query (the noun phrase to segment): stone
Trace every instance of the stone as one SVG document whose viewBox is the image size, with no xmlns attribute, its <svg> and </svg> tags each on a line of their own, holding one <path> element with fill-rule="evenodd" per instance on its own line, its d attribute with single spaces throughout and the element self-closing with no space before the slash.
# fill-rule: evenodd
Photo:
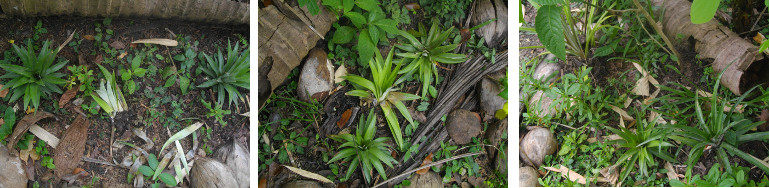
<svg viewBox="0 0 769 188">
<path fill-rule="evenodd" d="M 4 146 L 0 144 L 0 188 L 12 188 L 27 187 L 27 176 L 22 163 L 18 156 L 11 154 L 9 150 Z"/>
<path fill-rule="evenodd" d="M 333 90 L 334 80 L 334 68 L 331 62 L 327 58 L 326 54 L 322 49 L 316 48 L 309 52 L 309 54 L 301 71 L 298 83 L 297 90 L 299 98 L 304 101 L 310 101 L 311 98 L 315 98 L 316 100 L 320 101 L 324 98 L 323 93 L 325 92 L 327 97 L 329 91 Z"/>
<path fill-rule="evenodd" d="M 412 175 L 412 177 L 408 180 L 412 183 L 408 186 L 403 187 L 405 188 L 442 188 L 443 186 L 442 179 L 440 175 L 435 172 L 430 170 L 426 173 L 422 175 L 416 174 L 416 173 Z"/>
<path fill-rule="evenodd" d="M 508 126 L 507 118 L 503 119 L 489 125 L 486 131 L 485 136 L 485 137 L 493 147 L 489 146 L 486 147 L 487 153 L 488 151 L 488 156 L 495 156 L 497 150 L 503 141 L 505 141 L 502 137 L 507 131 L 507 124 Z"/>
<path fill-rule="evenodd" d="M 468 110 L 460 109 L 456 109 L 449 114 L 447 118 L 447 128 L 449 135 L 455 143 L 460 145 L 470 143 L 472 140 L 472 138 L 478 136 L 481 130 L 481 121 L 480 116 L 476 113 Z"/>
<path fill-rule="evenodd" d="M 543 128 L 535 128 L 528 133 L 520 142 L 520 156 L 526 164 L 534 167 L 538 167 L 543 164 L 546 155 L 550 155 L 555 153 L 557 149 L 557 143 L 554 135 L 550 131 L 549 129 Z"/>
<path fill-rule="evenodd" d="M 216 160 L 209 158 L 203 157 L 194 161 L 193 167 L 190 171 L 190 187 L 195 188 L 229 188 L 238 187 L 238 183 L 229 167 L 222 163 Z"/>
<path fill-rule="evenodd" d="M 323 188 L 319 183 L 315 181 L 305 180 L 294 180 L 281 186 L 281 188 Z"/>
<path fill-rule="evenodd" d="M 233 140 L 221 147 L 214 153 L 213 157 L 218 160 L 222 162 L 229 167 L 238 183 L 240 188 L 247 188 L 250 186 L 249 173 L 250 175 L 249 164 L 249 151 L 244 148 L 240 143 L 233 139 Z"/>
<path fill-rule="evenodd" d="M 520 167 L 519 170 L 519 187 L 539 187 L 540 185 L 538 182 L 539 175 L 537 171 L 533 168 L 529 166 L 524 166 L 526 167 Z"/>
<path fill-rule="evenodd" d="M 484 114 L 483 121 L 488 121 L 494 117 L 496 111 L 503 108 L 504 103 L 508 101 L 500 96 L 501 88 L 500 83 L 496 80 L 484 77 L 481 82 L 481 87 L 478 89 L 480 94 L 480 105 L 482 113 Z"/>
</svg>

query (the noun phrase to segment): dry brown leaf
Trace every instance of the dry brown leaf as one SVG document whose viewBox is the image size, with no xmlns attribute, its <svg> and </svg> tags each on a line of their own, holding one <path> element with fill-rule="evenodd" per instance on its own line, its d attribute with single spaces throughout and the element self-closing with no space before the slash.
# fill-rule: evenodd
<svg viewBox="0 0 769 188">
<path fill-rule="evenodd" d="M 351 113 L 351 109 L 347 109 L 342 115 L 341 119 L 338 122 L 337 120 L 337 125 L 340 129 L 344 127 L 343 126 L 347 124 L 348 120 L 350 119 Z"/>
<path fill-rule="evenodd" d="M 0 92 L 0 98 L 3 98 L 8 95 L 9 89 L 7 88 L 1 91 Z M 0 88 L 5 87 L 1 84 L 0 84 Z"/>
<path fill-rule="evenodd" d="M 620 173 L 619 172 L 618 165 L 613 165 L 615 166 L 611 166 L 601 169 L 600 172 L 603 176 L 603 177 L 607 178 L 607 179 L 611 185 L 616 185 L 618 178 Z"/>
<path fill-rule="evenodd" d="M 122 42 L 119 41 L 115 41 L 109 44 L 109 46 L 113 48 L 118 49 L 118 50 L 123 49 L 125 48 L 125 44 Z"/>
<path fill-rule="evenodd" d="M 407 3 L 409 4 L 405 4 L 404 6 L 407 10 L 412 11 L 419 10 L 421 8 L 419 4 L 415 3 Z"/>
<path fill-rule="evenodd" d="M 625 107 L 623 108 L 628 108 L 632 102 L 633 100 L 628 96 L 626 99 L 626 100 L 623 106 Z"/>
<path fill-rule="evenodd" d="M 259 181 L 258 188 L 267 188 L 267 179 L 265 178 L 261 178 Z"/>
<path fill-rule="evenodd" d="M 83 35 L 83 38 L 87 40 L 91 41 L 95 40 L 94 36 L 92 35 Z"/>
<path fill-rule="evenodd" d="M 295 173 L 304 177 L 320 181 L 326 183 L 334 184 L 333 183 L 333 182 L 326 178 L 320 175 L 301 169 L 289 166 L 283 165 L 286 168 Z"/>
<path fill-rule="evenodd" d="M 679 180 L 679 175 L 673 167 L 671 163 L 670 162 L 666 162 L 665 165 L 665 170 L 666 168 L 668 172 L 666 173 L 669 179 L 672 180 Z"/>
<path fill-rule="evenodd" d="M 636 82 L 635 86 L 632 91 L 634 94 L 642 96 L 649 96 L 649 81 L 648 76 L 643 76 Z"/>
<path fill-rule="evenodd" d="M 658 125 L 663 124 L 667 124 L 668 122 L 658 113 L 654 111 L 652 111 L 649 113 L 648 120 L 646 121 L 650 122 L 654 122 L 656 118 L 656 122 Z"/>
<path fill-rule="evenodd" d="M 34 148 L 33 142 L 31 141 L 29 142 L 27 142 L 27 148 L 28 149 L 19 151 L 19 158 L 20 160 L 26 162 L 24 163 L 28 163 L 28 159 L 30 158 L 30 155 L 36 154 Z"/>
<path fill-rule="evenodd" d="M 426 157 L 425 158 L 420 166 L 421 167 L 429 164 L 432 163 L 433 153 L 431 153 Z M 424 175 L 426 173 L 431 169 L 429 168 L 424 168 L 417 171 L 415 172 L 420 175 Z"/>
<path fill-rule="evenodd" d="M 635 119 L 631 116 L 624 110 L 620 108 L 613 105 L 609 105 L 613 111 L 617 112 L 622 118 L 624 120 L 630 121 L 634 121 Z"/>
<path fill-rule="evenodd" d="M 613 135 L 603 136 L 603 140 L 606 141 L 616 140 L 621 139 L 621 137 L 615 134 L 611 134 Z M 593 138 L 589 138 L 586 140 L 590 143 L 592 143 L 597 142 L 597 138 L 595 137 L 591 137 Z"/>
<path fill-rule="evenodd" d="M 562 165 L 561 165 L 559 169 L 558 169 L 551 167 L 543 167 L 546 169 L 552 171 L 561 173 L 562 177 L 568 178 L 570 180 L 584 185 L 587 184 L 587 179 L 583 176 L 576 172 L 572 171 L 566 167 Z"/>
<path fill-rule="evenodd" d="M 154 38 L 152 39 L 142 39 L 131 42 L 134 43 L 142 43 L 157 44 L 167 46 L 177 46 L 178 44 L 179 43 L 175 40 L 167 39 Z"/>
<path fill-rule="evenodd" d="M 127 52 L 124 52 L 120 54 L 117 58 L 117 59 L 121 59 L 125 57 L 127 54 Z"/>
<path fill-rule="evenodd" d="M 27 132 L 32 125 L 41 119 L 42 119 L 54 116 L 52 114 L 41 110 L 36 113 L 27 115 L 17 122 L 12 135 L 8 138 L 9 141 L 6 146 L 10 149 L 14 147 L 18 142 L 21 138 L 22 134 Z"/>
<path fill-rule="evenodd" d="M 72 173 L 73 174 L 79 174 L 81 172 L 85 172 L 85 175 L 83 176 L 88 176 L 88 172 L 81 168 L 75 168 Z"/>
<path fill-rule="evenodd" d="M 74 86 L 70 89 L 63 93 L 59 101 L 59 108 L 63 108 L 65 105 L 69 103 L 71 99 L 75 97 L 78 91 L 79 86 L 75 85 L 77 86 Z"/>
<path fill-rule="evenodd" d="M 769 130 L 769 109 L 763 109 L 761 114 L 759 118 L 759 121 L 763 121 L 766 123 L 762 123 L 764 124 L 758 126 L 758 130 L 763 131 L 761 132 Z"/>
<path fill-rule="evenodd" d="M 334 73 L 334 81 L 335 83 L 339 83 L 345 80 L 345 79 L 341 77 L 344 76 L 347 74 L 347 70 L 343 63 Z"/>
<path fill-rule="evenodd" d="M 753 37 L 753 39 L 755 42 L 760 44 L 761 43 L 765 40 L 765 36 L 759 32 L 758 33 L 757 31 L 756 36 Z"/>
</svg>

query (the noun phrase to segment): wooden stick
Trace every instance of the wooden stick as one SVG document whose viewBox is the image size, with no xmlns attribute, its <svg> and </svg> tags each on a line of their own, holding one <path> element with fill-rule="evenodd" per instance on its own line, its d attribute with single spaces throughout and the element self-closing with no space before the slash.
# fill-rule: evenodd
<svg viewBox="0 0 769 188">
<path fill-rule="evenodd" d="M 477 152 L 475 153 L 468 153 L 457 156 L 455 156 L 451 158 L 446 159 L 435 162 L 429 164 L 403 173 L 397 176 L 391 178 L 385 181 L 380 183 L 373 186 L 375 188 L 383 185 L 395 179 L 405 176 L 422 169 L 431 167 L 436 165 L 445 163 L 449 161 L 455 160 L 461 158 L 468 157 L 476 155 L 483 154 L 483 152 Z"/>
</svg>

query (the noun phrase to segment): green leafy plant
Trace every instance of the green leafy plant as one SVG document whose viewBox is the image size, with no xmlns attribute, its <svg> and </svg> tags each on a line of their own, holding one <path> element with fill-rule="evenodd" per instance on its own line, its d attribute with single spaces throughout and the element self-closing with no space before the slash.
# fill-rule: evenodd
<svg viewBox="0 0 769 188">
<path fill-rule="evenodd" d="M 466 17 L 465 13 L 468 7 L 470 7 L 472 0 L 419 0 L 419 4 L 424 8 L 425 18 L 433 17 L 438 18 L 445 28 L 455 23 L 462 23 Z"/>
<path fill-rule="evenodd" d="M 362 77 L 355 75 L 350 75 L 343 77 L 352 83 L 362 86 L 365 89 L 357 89 L 349 91 L 345 94 L 352 96 L 357 96 L 367 103 L 373 103 L 381 107 L 383 113 L 388 123 L 389 127 L 399 149 L 405 149 L 404 147 L 400 125 L 392 108 L 394 105 L 400 112 L 410 123 L 414 123 L 410 113 L 402 101 L 419 99 L 419 96 L 396 91 L 400 89 L 394 87 L 403 82 L 406 77 L 397 78 L 401 65 L 397 65 L 393 68 L 392 58 L 394 49 L 392 47 L 385 60 L 383 60 L 381 54 L 377 53 L 375 59 L 370 60 L 370 67 L 372 75 L 372 80 L 368 80 Z"/>
<path fill-rule="evenodd" d="M 67 68 L 72 74 L 69 80 L 68 88 L 70 88 L 77 83 L 79 84 L 78 90 L 85 93 L 83 94 L 87 96 L 96 88 L 92 85 L 95 80 L 94 75 L 92 70 L 88 70 L 87 66 L 81 65 L 75 65 L 73 66 L 68 66 Z"/>
<path fill-rule="evenodd" d="M 220 49 L 218 52 L 213 58 L 204 53 L 203 54 L 208 63 L 201 66 L 201 70 L 205 73 L 208 80 L 196 87 L 205 88 L 212 87 L 217 94 L 217 104 L 224 104 L 225 100 L 225 96 L 228 96 L 230 105 L 234 102 L 237 107 L 237 98 L 242 98 L 242 95 L 237 90 L 238 87 L 242 88 L 249 89 L 249 77 L 250 71 L 249 64 L 250 60 L 249 49 L 245 49 L 243 52 L 239 52 L 241 47 L 236 43 L 234 48 L 228 44 L 226 60 Z"/>
<path fill-rule="evenodd" d="M 584 5 L 584 17 L 587 21 L 582 26 L 586 28 L 578 28 L 577 25 L 578 20 L 584 19 L 580 16 L 576 16 L 571 14 L 570 2 L 538 0 L 531 0 L 532 3 L 536 3 L 535 7 L 538 7 L 534 30 L 525 27 L 521 30 L 535 31 L 539 39 L 545 48 L 562 60 L 566 61 L 566 52 L 587 60 L 592 45 L 595 41 L 595 34 L 602 29 L 610 27 L 615 28 L 618 26 L 604 25 L 603 22 L 611 18 L 608 11 L 604 11 L 596 18 L 598 11 L 593 1 L 590 6 L 586 2 L 582 2 Z M 584 38 L 584 46 L 579 38 Z M 611 4 L 608 8 L 612 8 L 615 4 Z"/>
<path fill-rule="evenodd" d="M 13 129 L 14 124 L 15 126 L 16 118 L 15 113 L 12 108 L 7 107 L 3 106 L 1 106 L 5 108 L 3 117 L 4 121 L 0 126 L 0 144 L 5 144 L 5 138 L 12 133 Z"/>
<path fill-rule="evenodd" d="M 708 172 L 708 174 L 702 177 L 698 174 L 691 178 L 690 183 L 685 183 L 678 180 L 670 180 L 670 186 L 677 187 L 764 187 L 769 186 L 769 181 L 765 175 L 762 180 L 758 182 L 751 180 L 748 183 L 748 176 L 747 174 L 750 170 L 750 168 L 738 166 L 737 164 L 734 165 L 735 167 L 734 173 L 724 172 L 722 173 L 720 169 L 722 167 L 717 163 L 712 166 Z"/>
<path fill-rule="evenodd" d="M 618 166 L 622 165 L 625 170 L 620 173 L 620 182 L 624 181 L 637 164 L 638 170 L 643 177 L 649 174 L 648 168 L 656 165 L 655 156 L 670 162 L 676 161 L 672 155 L 667 152 L 667 147 L 674 146 L 665 139 L 670 131 L 668 130 L 655 128 L 658 119 L 648 123 L 645 118 L 637 115 L 636 119 L 640 120 L 635 132 L 625 127 L 617 128 L 605 127 L 615 134 L 619 135 L 622 139 L 613 140 L 608 142 L 610 144 L 618 144 L 620 148 L 628 149 L 621 155 L 616 164 Z"/>
<path fill-rule="evenodd" d="M 147 158 L 147 162 L 149 166 L 145 165 L 143 165 L 138 168 L 138 172 L 145 176 L 145 179 L 149 179 L 152 178 L 155 173 L 158 169 L 157 170 L 159 163 L 157 157 L 153 154 L 149 154 L 149 157 Z M 164 183 L 173 187 L 177 185 L 177 183 L 173 176 L 167 173 L 161 173 L 156 177 L 158 178 Z M 152 185 L 157 187 L 158 183 L 158 182 L 157 181 Z M 156 180 L 158 179 L 153 179 Z"/>
<path fill-rule="evenodd" d="M 13 43 L 13 48 L 19 58 L 22 62 L 22 66 L 11 64 L 0 64 L 0 68 L 4 69 L 6 73 L 0 77 L 0 79 L 9 79 L 0 90 L 10 89 L 9 93 L 10 95 L 9 102 L 14 102 L 23 96 L 23 105 L 24 109 L 32 108 L 37 109 L 40 103 L 40 99 L 41 95 L 48 96 L 52 93 L 63 93 L 59 86 L 67 83 L 67 81 L 61 78 L 66 75 L 56 72 L 66 65 L 68 61 L 64 60 L 54 65 L 53 63 L 58 52 L 48 48 L 50 42 L 46 41 L 38 54 L 35 53 L 30 43 L 27 43 L 26 49 L 17 46 Z"/>
<path fill-rule="evenodd" d="M 278 155 L 278 161 L 284 164 L 289 162 L 288 152 L 293 153 L 304 154 L 304 147 L 307 147 L 308 142 L 308 138 L 300 135 L 294 131 L 290 131 L 285 127 L 289 124 L 281 124 L 279 132 L 272 138 L 277 142 L 282 142 L 285 147 L 279 148 Z"/>
<path fill-rule="evenodd" d="M 660 87 L 664 90 L 671 91 L 673 95 L 677 95 L 689 101 L 693 100 L 695 105 L 686 109 L 694 108 L 696 116 L 696 127 L 687 126 L 685 121 L 681 121 L 677 124 L 663 127 L 675 130 L 670 137 L 671 138 L 691 147 L 688 156 L 686 177 L 692 177 L 691 172 L 693 167 L 705 153 L 712 153 L 716 154 L 716 160 L 731 174 L 733 170 L 727 154 L 736 155 L 766 172 L 769 172 L 769 164 L 760 160 L 748 153 L 741 151 L 738 146 L 749 141 L 769 139 L 769 132 L 765 132 L 747 133 L 752 129 L 764 123 L 763 121 L 757 122 L 753 122 L 745 117 L 740 113 L 735 113 L 735 107 L 728 103 L 730 100 L 735 105 L 743 104 L 748 107 L 752 103 L 768 99 L 769 95 L 764 94 L 750 101 L 743 103 L 743 101 L 756 87 L 749 90 L 735 100 L 719 99 L 718 94 L 721 78 L 723 75 L 723 70 L 718 76 L 713 88 L 714 94 L 710 97 L 702 100 L 710 104 L 707 114 L 704 112 L 698 92 L 692 91 L 685 87 L 681 90 L 677 90 L 667 87 Z M 664 100 L 674 99 L 676 98 L 667 96 L 659 99 Z"/>
<path fill-rule="evenodd" d="M 452 44 L 441 46 L 453 31 L 453 27 L 445 31 L 441 31 L 437 21 L 433 21 L 432 27 L 427 35 L 423 35 L 419 40 L 407 31 L 400 31 L 400 35 L 407 39 L 409 43 L 404 45 L 394 45 L 398 48 L 404 51 L 403 53 L 397 53 L 397 56 L 405 58 L 400 61 L 409 63 L 397 73 L 401 74 L 417 72 L 422 83 L 422 97 L 424 98 L 428 92 L 433 79 L 438 76 L 437 67 L 437 63 L 441 63 L 454 64 L 463 62 L 467 59 L 467 55 L 461 54 L 447 53 L 459 46 Z M 420 25 L 419 31 L 420 35 L 425 33 L 424 26 Z M 435 92 L 431 92 L 432 96 L 436 96 Z"/>
<path fill-rule="evenodd" d="M 137 55 L 131 59 L 131 65 L 130 69 L 120 69 L 119 71 L 121 75 L 121 79 L 125 82 L 125 89 L 129 94 L 133 94 L 136 90 L 136 84 L 132 78 L 132 77 L 136 76 L 137 77 L 144 77 L 148 69 L 140 68 L 140 66 L 144 58 L 144 56 L 142 55 Z"/>
<path fill-rule="evenodd" d="M 206 115 L 208 117 L 215 117 L 215 118 L 222 126 L 226 126 L 227 124 L 228 123 L 223 120 L 224 115 L 228 115 L 231 113 L 230 110 L 222 110 L 222 105 L 220 104 L 216 104 L 213 108 L 211 104 L 201 99 L 201 101 L 206 108 L 210 110 L 209 111 Z"/>
<path fill-rule="evenodd" d="M 36 41 L 40 39 L 40 35 L 47 33 L 47 29 L 43 27 L 42 20 L 38 20 L 38 21 L 34 27 L 34 30 L 33 39 Z"/>
<path fill-rule="evenodd" d="M 400 30 L 396 28 L 399 23 L 392 19 L 386 17 L 386 15 L 379 6 L 379 1 L 366 0 L 368 1 L 358 1 L 355 5 L 368 12 L 364 13 L 356 11 L 349 11 L 346 6 L 343 16 L 349 19 L 353 27 L 345 25 L 337 27 L 329 45 L 336 44 L 346 44 L 352 42 L 357 32 L 357 44 L 355 47 L 359 54 L 359 62 L 363 64 L 372 58 L 375 52 L 378 52 L 377 45 L 381 42 L 387 42 L 387 34 L 393 35 L 397 35 Z M 324 5 L 327 2 L 335 2 L 333 1 L 324 1 Z"/>
<path fill-rule="evenodd" d="M 339 147 L 340 151 L 328 162 L 330 163 L 342 159 L 345 161 L 350 161 L 350 165 L 344 178 L 345 182 L 360 165 L 361 169 L 366 182 L 371 182 L 372 171 L 376 170 L 383 179 L 387 179 L 382 163 L 392 168 L 394 163 L 398 162 L 388 153 L 388 145 L 383 143 L 391 138 L 387 137 L 381 137 L 374 139 L 376 132 L 376 117 L 372 108 L 366 118 L 361 116 L 355 135 L 347 133 L 333 137 L 331 138 L 344 143 Z"/>
<path fill-rule="evenodd" d="M 106 87 L 103 79 L 100 83 L 100 88 L 95 91 L 96 95 L 91 92 L 91 96 L 102 109 L 108 114 L 113 122 L 116 113 L 129 110 L 122 92 L 116 82 L 114 77 L 107 69 L 100 65 L 98 65 L 100 69 L 105 77 L 107 82 Z"/>
<path fill-rule="evenodd" d="M 37 155 L 41 156 L 41 166 L 43 166 L 49 169 L 55 169 L 56 167 L 53 162 L 53 159 L 48 154 L 48 150 L 46 146 L 46 142 L 42 140 L 39 140 L 36 145 L 35 147 L 35 151 Z"/>
</svg>

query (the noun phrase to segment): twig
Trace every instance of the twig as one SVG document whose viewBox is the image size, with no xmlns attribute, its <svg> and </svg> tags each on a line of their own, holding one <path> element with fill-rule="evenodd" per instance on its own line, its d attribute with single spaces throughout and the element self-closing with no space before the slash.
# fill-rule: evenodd
<svg viewBox="0 0 769 188">
<path fill-rule="evenodd" d="M 671 50 L 670 52 L 666 47 L 653 37 L 650 37 L 650 39 L 660 46 L 666 53 L 671 54 Z M 647 34 L 651 36 L 652 34 L 647 30 L 643 24 L 640 24 L 642 28 Z M 638 15 L 635 15 L 635 16 L 639 22 L 639 23 L 642 22 L 642 21 Z"/>
<path fill-rule="evenodd" d="M 56 51 L 57 53 L 71 41 L 73 37 L 77 30 L 73 31 L 70 35 L 67 40 L 58 47 Z"/>
<path fill-rule="evenodd" d="M 647 20 L 657 32 L 669 47 L 673 54 L 676 58 L 676 62 L 680 68 L 680 60 L 681 56 L 679 54 L 675 49 L 675 48 L 665 34 L 659 24 L 656 23 L 648 12 L 644 8 L 639 2 L 638 0 L 633 0 L 634 5 L 643 11 L 640 12 L 642 12 Z"/>
<path fill-rule="evenodd" d="M 565 127 L 573 130 L 576 130 L 576 128 L 563 124 L 555 122 L 551 122 L 551 123 Z"/>
<path fill-rule="evenodd" d="M 762 11 L 760 14 L 759 12 L 759 16 L 758 18 L 751 28 L 751 30 L 755 29 L 755 27 L 761 19 L 763 15 L 763 12 L 764 12 L 768 9 L 767 8 L 766 6 Z"/>
<path fill-rule="evenodd" d="M 111 166 L 115 166 L 123 168 L 125 168 L 125 167 L 118 165 L 113 164 L 108 162 L 96 159 L 87 157 L 82 157 L 83 161 L 88 162 L 100 164 Z"/>
<path fill-rule="evenodd" d="M 395 176 L 385 181 L 380 183 L 373 186 L 374 188 L 379 187 L 395 179 L 405 176 L 422 169 L 431 167 L 436 165 L 441 164 L 461 158 L 468 157 L 476 155 L 483 154 L 483 152 L 477 152 L 475 153 L 470 153 L 464 154 L 446 159 L 431 163 L 427 165 L 420 167 L 414 169 L 403 173 L 397 176 Z"/>
</svg>

